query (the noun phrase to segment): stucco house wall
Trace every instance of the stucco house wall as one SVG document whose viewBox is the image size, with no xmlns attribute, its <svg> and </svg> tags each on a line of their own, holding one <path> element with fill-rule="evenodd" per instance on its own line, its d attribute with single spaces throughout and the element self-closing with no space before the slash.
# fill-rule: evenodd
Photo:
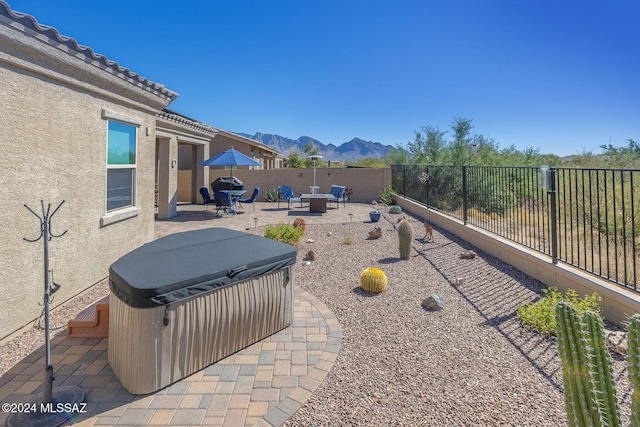
<svg viewBox="0 0 640 427">
<path fill-rule="evenodd" d="M 178 113 L 165 109 L 158 116 L 156 123 L 156 183 L 157 193 L 156 197 L 157 215 L 159 219 L 171 218 L 177 215 L 177 201 L 195 202 L 199 194 L 198 190 L 209 182 L 209 168 L 197 164 L 209 158 L 211 140 L 216 136 L 219 130 Z M 188 177 L 181 182 L 178 170 Z M 182 190 L 182 200 L 179 195 Z M 184 186 L 181 190 L 180 184 Z"/>
<path fill-rule="evenodd" d="M 38 219 L 25 208 L 24 203 L 40 213 L 42 200 L 54 208 L 65 201 L 52 220 L 52 233 L 68 232 L 64 235 L 49 242 L 51 275 L 62 286 L 53 299 L 53 308 L 108 276 L 108 267 L 119 257 L 153 238 L 154 214 L 155 123 L 157 114 L 175 98 L 177 94 L 130 71 L 59 34 L 56 30 L 39 25 L 32 17 L 11 11 L 6 3 L 0 1 L 0 143 L 3 154 L 0 158 L 0 199 L 0 342 L 40 316 L 44 284 L 43 242 L 29 243 L 22 238 L 36 238 L 41 230 Z M 135 206 L 108 213 L 106 206 L 106 185 L 107 127 L 110 120 L 131 124 L 137 127 L 137 157 Z"/>
</svg>

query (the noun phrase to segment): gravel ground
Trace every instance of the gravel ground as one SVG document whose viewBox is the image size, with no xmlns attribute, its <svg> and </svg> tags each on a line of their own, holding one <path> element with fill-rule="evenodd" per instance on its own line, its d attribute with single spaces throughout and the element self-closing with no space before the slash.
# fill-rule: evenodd
<svg viewBox="0 0 640 427">
<path fill-rule="evenodd" d="M 335 364 L 325 380 L 303 407 L 286 422 L 287 426 L 343 425 L 366 426 L 389 425 L 430 426 L 566 426 L 561 367 L 554 339 L 542 336 L 521 326 L 515 313 L 517 307 L 541 294 L 541 283 L 446 232 L 434 227 L 434 241 L 423 241 L 424 229 L 418 219 L 410 217 L 415 231 L 412 255 L 409 261 L 400 260 L 395 227 L 400 215 L 385 214 L 378 224 L 383 230 L 382 239 L 367 239 L 370 223 L 307 226 L 296 267 L 296 284 L 318 297 L 335 313 L 343 328 L 343 345 Z M 36 327 L 0 346 L 0 375 L 45 343 L 43 331 Z M 106 281 L 51 312 L 51 323 L 55 333 L 62 333 L 67 321 L 89 304 L 108 293 Z M 380 268 L 388 275 L 389 285 L 385 292 L 373 296 L 359 289 L 359 272 L 373 266 Z M 612 355 L 624 425 L 628 424 L 630 394 L 624 357 Z M 444 297 L 445 309 L 438 312 L 430 312 L 421 307 L 421 300 L 434 293 Z M 309 250 L 315 251 L 315 260 L 308 267 L 302 259 Z M 479 255 L 473 259 L 460 259 L 460 253 L 472 249 Z M 453 286 L 449 281 L 457 277 L 465 278 L 465 284 Z"/>
<path fill-rule="evenodd" d="M 366 239 L 372 224 L 332 225 L 309 227 L 303 239 L 313 239 L 314 243 L 303 243 L 300 252 L 302 257 L 309 249 L 315 252 L 316 260 L 308 266 L 297 266 L 297 284 L 323 301 L 336 315 L 343 328 L 343 345 L 336 362 L 326 379 L 305 405 L 288 420 L 287 426 L 337 425 L 478 426 L 561 426 L 567 424 L 563 398 L 562 373 L 555 340 L 538 334 L 521 326 L 515 312 L 517 307 L 541 294 L 542 284 L 492 256 L 482 252 L 443 230 L 435 229 L 433 242 L 423 242 L 424 228 L 416 218 L 410 218 L 415 231 L 411 260 L 400 261 L 395 225 L 401 216 L 385 214 L 380 223 L 384 235 L 378 240 Z M 373 295 L 360 291 L 359 275 L 362 270 L 372 266 L 380 268 L 388 275 L 389 285 L 384 293 Z M 624 425 L 628 422 L 630 399 L 624 358 L 613 356 Z M 440 312 L 429 312 L 421 307 L 421 301 L 433 292 L 443 297 L 446 307 Z M 479 255 L 473 259 L 461 259 L 459 254 L 472 249 Z M 452 286 L 449 281 L 457 276 L 465 279 L 464 285 Z M 350 236 L 353 244 L 345 244 Z"/>
</svg>

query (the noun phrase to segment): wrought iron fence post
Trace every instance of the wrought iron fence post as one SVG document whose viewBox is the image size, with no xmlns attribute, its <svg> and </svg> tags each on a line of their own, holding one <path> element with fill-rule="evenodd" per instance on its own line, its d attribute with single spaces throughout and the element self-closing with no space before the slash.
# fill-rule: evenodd
<svg viewBox="0 0 640 427">
<path fill-rule="evenodd" d="M 549 171 L 549 178 L 547 194 L 550 196 L 550 219 L 551 249 L 552 263 L 557 265 L 558 249 L 557 218 L 557 204 L 556 181 L 556 169 L 552 168 Z"/>
<path fill-rule="evenodd" d="M 427 207 L 428 209 L 429 207 L 429 192 L 431 179 L 428 179 L 429 175 L 429 166 L 426 166 L 425 168 L 425 172 L 427 176 L 426 187 L 425 203 Z"/>
<path fill-rule="evenodd" d="M 464 225 L 467 225 L 468 204 L 467 185 L 467 179 L 466 166 L 462 166 L 462 185 L 463 201 L 462 199 L 463 205 L 463 221 Z"/>
<path fill-rule="evenodd" d="M 406 190 L 406 164 L 404 164 L 403 167 L 403 194 L 406 198 L 407 193 Z"/>
</svg>

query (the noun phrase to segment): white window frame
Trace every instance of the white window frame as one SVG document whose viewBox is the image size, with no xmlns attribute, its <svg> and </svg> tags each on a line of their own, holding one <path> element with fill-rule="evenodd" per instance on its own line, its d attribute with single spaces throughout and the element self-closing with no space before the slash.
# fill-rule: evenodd
<svg viewBox="0 0 640 427">
<path fill-rule="evenodd" d="M 138 152 L 139 129 L 143 122 L 139 119 L 108 110 L 102 109 L 102 118 L 105 119 L 105 125 L 108 129 L 110 122 L 116 122 L 135 127 L 135 164 L 109 164 L 108 154 L 109 146 L 109 141 L 108 130 L 105 144 L 106 156 L 104 208 L 106 213 L 101 219 L 101 225 L 104 226 L 136 216 L 141 212 L 140 208 L 136 206 L 137 202 L 137 174 Z M 133 174 L 132 179 L 132 203 L 129 205 L 108 210 L 107 199 L 107 191 L 108 193 L 107 183 L 109 170 L 114 170 L 117 169 L 131 169 Z"/>
</svg>

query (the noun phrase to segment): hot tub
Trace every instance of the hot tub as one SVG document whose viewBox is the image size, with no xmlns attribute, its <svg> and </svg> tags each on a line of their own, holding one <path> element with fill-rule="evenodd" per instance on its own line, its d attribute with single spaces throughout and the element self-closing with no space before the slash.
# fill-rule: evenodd
<svg viewBox="0 0 640 427">
<path fill-rule="evenodd" d="M 110 268 L 110 315 L 108 347 L 108 359 L 112 369 L 126 390 L 133 394 L 151 393 L 175 382 L 235 352 L 291 325 L 293 318 L 293 268 L 297 253 L 297 248 L 259 236 L 223 228 L 212 228 L 170 235 L 146 244 L 117 260 Z"/>
</svg>

